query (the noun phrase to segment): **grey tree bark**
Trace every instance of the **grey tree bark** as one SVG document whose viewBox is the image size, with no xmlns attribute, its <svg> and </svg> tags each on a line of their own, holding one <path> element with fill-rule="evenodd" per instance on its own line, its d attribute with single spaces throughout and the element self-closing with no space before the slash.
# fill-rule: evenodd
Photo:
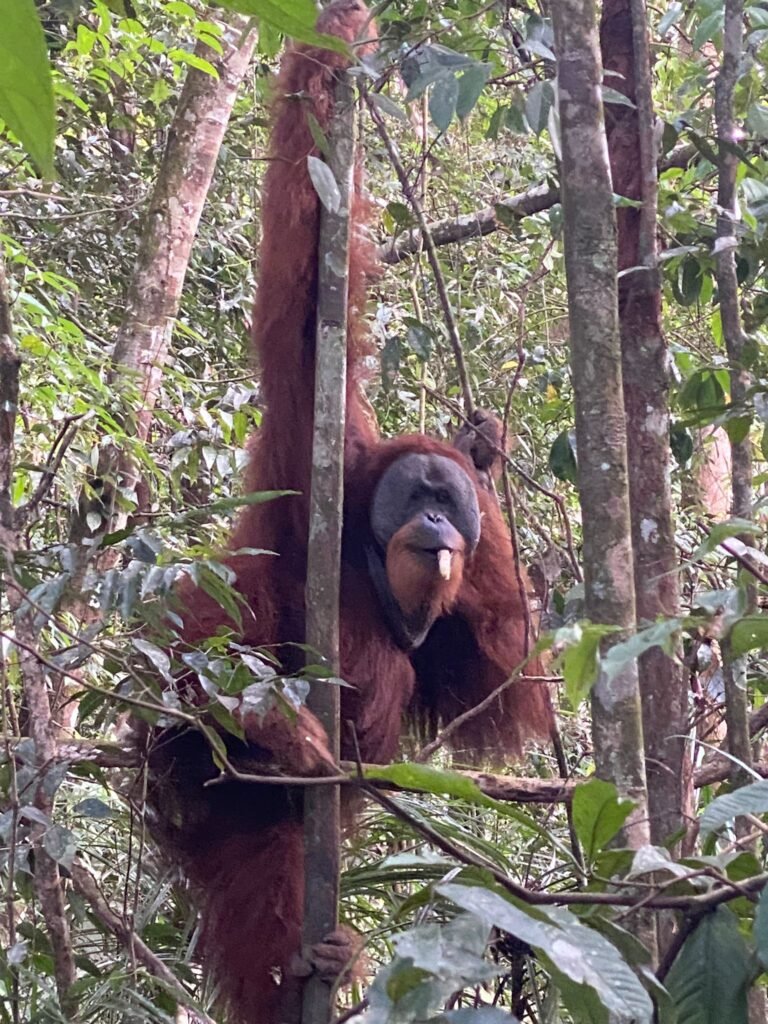
<svg viewBox="0 0 768 1024">
<path fill-rule="evenodd" d="M 355 128 L 354 90 L 347 75 L 337 81 L 334 114 L 328 133 L 330 152 L 328 163 L 339 188 L 340 204 L 335 212 L 322 208 L 318 249 L 318 298 L 316 340 L 314 424 L 306 594 L 306 643 L 324 657 L 327 666 L 337 677 L 340 673 L 339 603 L 344 489 L 344 448 L 346 413 L 348 286 L 351 205 L 354 186 Z M 309 788 L 304 796 L 305 896 L 302 940 L 308 948 L 319 942 L 337 927 L 340 860 L 340 795 L 338 787 Z M 314 680 L 307 704 L 325 727 L 331 752 L 338 761 L 340 750 L 340 707 L 338 686 Z M 305 981 L 300 1018 L 302 1024 L 325 1024 L 332 1015 L 333 984 L 313 974 Z"/>
<path fill-rule="evenodd" d="M 616 289 L 616 231 L 609 164 L 601 98 L 602 71 L 599 53 L 595 6 L 593 0 L 561 0 L 551 8 L 558 62 L 558 96 L 562 153 L 561 192 L 563 204 L 565 256 L 571 336 L 571 363 L 575 406 L 579 488 L 583 524 L 586 611 L 590 620 L 631 630 L 636 626 L 625 426 Z M 635 801 L 636 808 L 624 827 L 624 842 L 635 848 L 649 841 L 640 695 L 636 663 L 630 662 L 610 681 L 602 673 L 592 693 L 593 735 L 597 773 Z"/>
<path fill-rule="evenodd" d="M 657 176 L 646 0 L 604 0 L 600 31 L 603 65 L 612 72 L 611 85 L 630 99 L 634 106 L 609 104 L 605 112 L 614 193 L 642 203 L 641 208 L 623 207 L 616 211 L 618 234 L 618 294 L 624 401 L 627 420 L 629 485 L 637 619 L 646 623 L 679 613 L 679 589 L 670 479 L 669 417 L 669 352 L 662 328 L 660 276 L 657 259 Z M 639 660 L 651 836 L 658 845 L 680 829 L 692 813 L 692 762 L 685 740 L 688 718 L 688 692 L 680 662 L 656 647 Z"/>
<path fill-rule="evenodd" d="M 737 202 L 736 179 L 739 159 L 732 147 L 739 140 L 734 112 L 734 92 L 738 79 L 742 48 L 743 0 L 725 0 L 722 61 L 715 84 L 715 115 L 717 127 L 719 166 L 715 264 L 722 329 L 730 370 L 731 405 L 746 407 L 751 377 L 744 363 L 745 339 L 741 322 L 735 255 L 737 226 L 740 219 Z M 728 751 L 741 763 L 750 765 L 752 757 L 748 723 L 749 709 L 745 659 L 733 657 L 726 642 L 723 646 Z M 731 441 L 731 468 L 732 514 L 745 519 L 752 518 L 752 462 L 751 441 L 748 435 L 740 441 Z M 742 784 L 748 780 L 748 774 L 735 763 L 731 777 Z"/>
<path fill-rule="evenodd" d="M 226 22 L 222 36 L 223 51 L 220 55 L 201 42 L 195 51 L 216 67 L 218 78 L 196 68 L 189 68 L 170 130 L 167 146 L 144 220 L 144 226 L 122 323 L 116 336 L 109 380 L 116 389 L 123 387 L 139 388 L 140 400 L 132 422 L 138 439 L 147 439 L 169 351 L 184 282 L 196 233 L 237 92 L 248 66 L 255 43 L 255 33 L 247 31 L 247 19 L 232 14 Z M 74 541 L 121 527 L 127 519 L 127 511 L 116 507 L 117 490 L 136 493 L 138 470 L 124 453 L 108 447 L 101 458 L 97 477 L 106 483 L 96 502 L 81 501 L 81 511 L 70 530 Z M 96 511 L 103 519 L 95 532 L 87 523 L 87 513 Z"/>
</svg>

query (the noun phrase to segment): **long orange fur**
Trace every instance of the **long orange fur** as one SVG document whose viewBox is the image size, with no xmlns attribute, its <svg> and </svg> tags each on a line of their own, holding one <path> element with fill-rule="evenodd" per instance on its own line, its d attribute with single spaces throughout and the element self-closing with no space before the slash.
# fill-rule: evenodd
<svg viewBox="0 0 768 1024">
<path fill-rule="evenodd" d="M 451 617 L 436 626 L 421 651 L 412 657 L 394 643 L 367 573 L 363 546 L 370 533 L 368 510 L 377 481 L 392 462 L 407 452 L 435 453 L 454 460 L 475 480 L 473 464 L 452 446 L 419 434 L 381 442 L 360 392 L 368 343 L 363 316 L 367 275 L 373 267 L 372 247 L 364 231 L 369 212 L 365 200 L 358 195 L 352 208 L 355 228 L 350 257 L 345 521 L 341 603 L 342 675 L 351 686 L 342 690 L 342 721 L 353 721 L 355 734 L 342 737 L 342 755 L 353 756 L 356 742 L 364 761 L 387 762 L 397 754 L 404 714 L 433 727 L 469 709 L 497 688 L 521 659 L 526 645 L 524 603 L 509 534 L 494 497 L 481 485 L 476 488 L 483 519 L 481 539 L 450 596 Z M 232 548 L 253 547 L 277 551 L 279 558 L 234 554 L 227 558 L 249 610 L 242 629 L 244 641 L 258 646 L 302 640 L 313 419 L 313 386 L 319 201 L 307 171 L 307 156 L 317 154 L 308 121 L 309 112 L 325 128 L 331 111 L 335 73 L 348 62 L 339 54 L 298 45 L 288 49 L 275 85 L 274 123 L 261 217 L 262 238 L 253 331 L 265 410 L 247 473 L 248 490 L 292 489 L 301 495 L 245 509 L 232 539 Z M 153 783 L 150 795 L 161 837 L 190 880 L 203 916 L 202 948 L 207 973 L 215 981 L 230 1024 L 279 1024 L 281 998 L 290 979 L 290 959 L 299 949 L 303 893 L 302 800 L 299 790 L 234 783 L 205 787 L 215 772 L 208 749 L 196 733 L 156 732 L 151 761 Z M 519 753 L 526 738 L 549 734 L 552 718 L 548 695 L 542 687 L 508 687 L 491 711 L 470 721 L 455 738 L 459 748 Z M 243 716 L 247 746 L 228 740 L 231 749 L 256 761 L 276 760 L 292 771 L 321 770 L 322 731 L 305 711 L 297 725 Z M 228 621 L 224 611 L 206 594 L 189 586 L 181 589 L 185 643 L 193 646 Z M 374 31 L 365 8 L 356 0 L 337 0 L 320 17 L 319 28 L 351 42 Z"/>
</svg>

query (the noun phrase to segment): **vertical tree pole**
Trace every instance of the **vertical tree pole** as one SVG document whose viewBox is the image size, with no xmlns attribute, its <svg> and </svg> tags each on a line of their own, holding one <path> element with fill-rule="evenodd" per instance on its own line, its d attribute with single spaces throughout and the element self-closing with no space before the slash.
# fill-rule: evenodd
<svg viewBox="0 0 768 1024">
<path fill-rule="evenodd" d="M 348 74 L 341 72 L 336 88 L 335 110 L 328 131 L 329 154 L 327 164 L 338 186 L 338 203 L 324 188 L 318 249 L 318 286 L 313 451 L 306 595 L 306 643 L 321 654 L 332 674 L 339 676 L 339 601 L 343 503 L 343 485 L 346 397 L 347 304 L 351 206 L 354 184 L 354 115 L 353 92 Z M 340 826 L 339 787 L 308 787 L 305 794 L 305 889 L 303 947 L 312 948 L 337 926 Z M 339 687 L 315 681 L 307 704 L 325 727 L 331 752 L 339 758 Z M 327 1024 L 331 1015 L 331 986 L 316 975 L 310 975 L 304 986 L 301 1024 Z"/>
<path fill-rule="evenodd" d="M 171 126 L 168 141 L 146 211 L 137 256 L 128 291 L 124 315 L 117 334 L 109 368 L 109 383 L 118 393 L 126 380 L 140 390 L 140 404 L 135 410 L 135 436 L 142 442 L 148 437 L 170 348 L 192 249 L 224 136 L 240 85 L 248 68 L 257 37 L 243 16 L 231 14 L 222 22 L 221 55 L 203 43 L 198 43 L 195 53 L 215 66 L 218 78 L 193 66 L 188 71 Z M 99 493 L 93 502 L 85 494 L 71 526 L 70 540 L 76 544 L 95 533 L 88 522 L 88 512 L 96 512 L 103 520 L 96 533 L 115 531 L 125 525 L 129 512 L 116 503 L 117 483 L 134 490 L 140 483 L 140 471 L 131 455 L 108 444 L 102 450 L 96 477 L 106 481 L 106 493 Z"/>
<path fill-rule="evenodd" d="M 608 104 L 605 113 L 614 193 L 641 203 L 639 208 L 628 206 L 616 210 L 618 233 L 618 299 L 625 409 L 627 419 L 629 480 L 637 617 L 642 622 L 654 622 L 658 617 L 679 615 L 679 589 L 670 479 L 669 408 L 670 355 L 662 327 L 661 282 L 657 258 L 657 157 L 654 133 L 651 67 L 646 0 L 604 0 L 600 28 L 602 58 L 611 86 L 628 97 L 633 105 Z M 651 834 L 658 845 L 677 832 L 692 812 L 692 766 L 685 739 L 688 723 L 688 690 L 680 661 L 656 646 L 639 659 Z"/>
<path fill-rule="evenodd" d="M 635 625 L 635 597 L 633 584 L 625 421 L 623 398 L 616 284 L 617 252 L 611 180 L 601 98 L 602 69 L 599 55 L 594 0 L 560 0 L 551 6 L 558 63 L 558 101 L 560 116 L 562 156 L 561 190 L 564 213 L 564 236 L 578 461 L 578 480 L 583 522 L 586 610 L 590 620 L 632 630 Z M 637 805 L 625 824 L 623 839 L 633 849 L 649 841 L 640 695 L 636 662 L 629 662 L 610 682 L 601 674 L 592 693 L 593 735 L 597 773 L 635 801 Z"/>
<path fill-rule="evenodd" d="M 739 158 L 733 147 L 739 138 L 734 109 L 734 95 L 742 52 L 743 20 L 743 0 L 726 0 L 724 7 L 723 52 L 721 65 L 715 84 L 715 111 L 718 145 L 718 209 L 715 254 L 715 269 L 722 329 L 729 365 L 732 407 L 745 407 L 751 380 L 745 361 L 745 338 L 741 321 L 735 257 L 739 219 L 736 182 Z M 752 758 L 748 721 L 749 707 L 745 658 L 733 658 L 728 642 L 723 645 L 728 750 L 740 763 L 750 765 Z M 748 433 L 743 439 L 731 442 L 732 514 L 743 519 L 752 519 L 752 443 Z M 732 763 L 731 779 L 738 784 L 751 780 L 738 763 Z M 750 604 L 754 604 L 754 593 L 750 587 Z M 743 537 L 745 543 L 750 544 L 750 537 Z"/>
</svg>

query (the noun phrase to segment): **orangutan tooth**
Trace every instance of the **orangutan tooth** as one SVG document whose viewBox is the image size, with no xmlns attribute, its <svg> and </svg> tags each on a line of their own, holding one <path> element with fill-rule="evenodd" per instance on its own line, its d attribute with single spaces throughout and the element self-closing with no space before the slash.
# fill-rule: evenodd
<svg viewBox="0 0 768 1024">
<path fill-rule="evenodd" d="M 447 549 L 441 549 L 437 551 L 438 566 L 440 575 L 444 580 L 449 581 L 451 577 L 452 563 L 452 552 Z"/>
</svg>

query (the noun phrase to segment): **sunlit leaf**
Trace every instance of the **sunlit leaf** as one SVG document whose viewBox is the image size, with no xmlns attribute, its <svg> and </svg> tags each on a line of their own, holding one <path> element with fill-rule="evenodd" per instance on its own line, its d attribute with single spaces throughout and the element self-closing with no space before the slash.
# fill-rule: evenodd
<svg viewBox="0 0 768 1024">
<path fill-rule="evenodd" d="M 53 158 L 55 130 L 53 91 L 46 44 L 34 0 L 14 0 L 3 5 L 0 29 L 0 115 L 18 138 L 42 174 L 47 177 L 54 177 Z"/>
<path fill-rule="evenodd" d="M 761 780 L 739 788 L 732 792 L 716 798 L 707 806 L 700 819 L 700 834 L 702 839 L 706 839 L 710 834 L 738 816 L 748 814 L 759 814 L 768 812 L 768 780 Z"/>
<path fill-rule="evenodd" d="M 310 154 L 307 158 L 309 175 L 313 185 L 324 207 L 331 213 L 337 213 L 341 205 L 341 193 L 333 173 L 328 165 L 324 161 Z"/>
</svg>

